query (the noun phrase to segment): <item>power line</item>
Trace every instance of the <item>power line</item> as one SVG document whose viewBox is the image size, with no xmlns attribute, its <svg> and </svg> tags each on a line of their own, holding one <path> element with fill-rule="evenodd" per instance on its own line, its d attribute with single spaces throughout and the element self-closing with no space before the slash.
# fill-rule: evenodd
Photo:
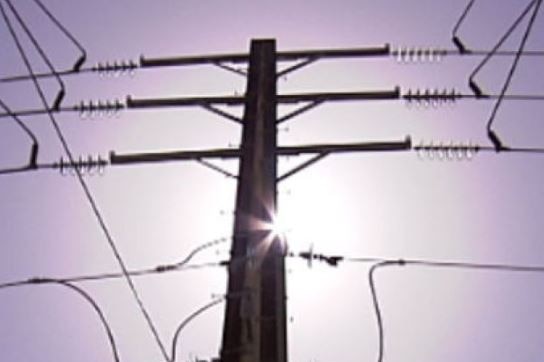
<svg viewBox="0 0 544 362">
<path fill-rule="evenodd" d="M 408 89 L 401 93 L 400 87 L 389 90 L 345 92 L 328 92 L 281 94 L 277 96 L 277 103 L 282 104 L 290 104 L 307 103 L 285 118 L 290 118 L 327 102 L 372 101 L 393 101 L 404 100 L 410 103 L 438 104 L 463 100 L 488 101 L 500 99 L 501 94 L 480 94 L 462 93 L 455 90 L 425 89 Z M 45 109 L 26 109 L 15 111 L 11 113 L 0 113 L 0 118 L 6 118 L 15 115 L 19 117 L 43 115 L 49 113 L 72 113 L 105 115 L 124 110 L 129 110 L 133 111 L 176 107 L 200 107 L 217 114 L 218 109 L 212 107 L 217 105 L 240 106 L 244 105 L 244 97 L 240 96 L 183 97 L 175 98 L 139 99 L 127 96 L 124 103 L 117 99 L 112 101 L 81 102 L 69 107 L 60 107 L 56 109 L 49 107 Z M 501 99 L 512 101 L 544 101 L 544 95 L 538 94 L 504 94 Z M 224 112 L 221 115 L 239 123 L 236 117 Z M 287 120 L 282 118 L 280 122 Z"/>
<path fill-rule="evenodd" d="M 121 268 L 134 297 L 165 359 L 168 362 L 168 356 L 157 331 L 143 303 L 138 294 L 126 267 L 124 263 L 106 224 L 90 191 L 79 169 L 75 169 L 76 174 L 91 208 L 96 217 L 103 232 Z M 24 63 L 31 77 L 37 92 L 42 102 L 44 108 L 48 108 L 47 102 L 45 96 L 37 79 L 35 78 L 33 69 L 6 13 L 0 1 L 0 9 L 5 22 Z M 52 112 L 48 110 L 47 114 L 64 149 L 69 159 L 71 164 L 74 164 L 74 159 L 67 142 Z M 8 5 L 12 6 L 8 0 Z"/>
<path fill-rule="evenodd" d="M 6 284 L 0 285 L 0 289 L 4 289 L 10 287 L 29 285 L 36 285 L 55 284 L 66 287 L 76 292 L 90 304 L 99 317 L 102 324 L 106 332 L 112 351 L 114 361 L 119 362 L 120 360 L 114 336 L 108 321 L 98 304 L 85 290 L 65 280 L 61 280 L 49 278 L 35 278 L 25 281 L 27 282 L 12 283 L 12 285 L 8 285 Z"/>
<path fill-rule="evenodd" d="M 62 24 L 48 9 L 40 0 L 33 0 L 40 8 L 49 18 L 61 31 L 79 50 L 81 54 L 79 58 L 75 62 L 72 70 L 75 72 L 79 72 L 81 67 L 86 59 L 87 53 L 85 49 L 72 33 L 65 27 Z"/>
<path fill-rule="evenodd" d="M 32 169 L 36 167 L 37 163 L 37 159 L 39 146 L 38 141 L 35 135 L 25 123 L 21 120 L 17 116 L 13 114 L 12 110 L 0 99 L 0 105 L 4 110 L 6 112 L 11 115 L 14 121 L 28 136 L 31 139 L 32 143 L 28 165 L 22 169 Z"/>
<path fill-rule="evenodd" d="M 63 99 L 65 95 L 65 86 L 63 81 L 56 71 L 52 63 L 49 58 L 36 39 L 31 31 L 10 0 L 5 0 L 18 22 L 19 23 L 29 39 L 30 39 L 34 47 L 38 52 L 43 60 L 46 64 L 50 71 L 54 76 L 59 84 L 60 88 L 55 99 L 51 108 L 54 110 L 58 110 Z"/>
<path fill-rule="evenodd" d="M 452 31 L 452 40 L 454 44 L 457 48 L 460 53 L 463 54 L 467 53 L 467 49 L 466 48 L 460 39 L 457 34 L 459 30 L 460 27 L 464 21 L 472 7 L 475 1 L 476 0 L 469 0 L 469 2 L 462 13 L 455 25 Z"/>
<path fill-rule="evenodd" d="M 171 362 L 175 362 L 176 358 L 176 353 L 179 336 L 182 330 L 194 319 L 207 310 L 225 301 L 225 297 L 221 297 L 217 298 L 206 304 L 194 312 L 181 322 L 177 328 L 174 334 L 172 342 Z"/>
<path fill-rule="evenodd" d="M 283 76 L 287 70 L 292 71 L 313 63 L 319 60 L 338 58 L 381 57 L 389 57 L 404 61 L 434 61 L 446 56 L 463 57 L 477 57 L 490 55 L 491 50 L 475 49 L 466 49 L 464 53 L 460 53 L 458 49 L 407 47 L 400 46 L 394 49 L 387 44 L 381 47 L 370 47 L 339 49 L 317 49 L 293 51 L 279 51 L 277 61 L 292 61 L 301 60 L 301 63 L 279 72 Z M 62 70 L 55 72 L 61 76 L 72 76 L 93 73 L 108 73 L 158 69 L 166 67 L 172 67 L 202 65 L 213 65 L 245 76 L 244 71 L 228 66 L 227 63 L 237 64 L 248 62 L 249 57 L 248 53 L 235 53 L 231 54 L 225 54 L 194 56 L 182 56 L 163 58 L 150 58 L 142 56 L 138 61 L 111 61 L 99 63 L 93 66 Z M 27 74 L 0 78 L 0 83 L 18 82 L 31 80 Z M 515 56 L 518 51 L 510 50 L 496 50 L 492 55 L 508 57 Z M 536 57 L 544 56 L 544 51 L 534 50 L 523 51 L 521 56 Z M 47 78 L 55 76 L 50 72 L 36 73 L 36 78 Z"/>
<path fill-rule="evenodd" d="M 490 139 L 494 144 L 497 149 L 502 148 L 502 145 L 493 131 L 491 127 L 500 106 L 510 85 L 511 80 L 517 68 L 521 53 L 524 49 L 527 40 L 530 34 L 535 20 L 542 3 L 542 0 L 537 0 L 532 2 L 534 5 L 534 10 L 526 29 L 519 47 L 518 53 L 515 57 L 504 84 L 499 97 L 495 104 L 487 124 L 487 128 Z"/>
</svg>

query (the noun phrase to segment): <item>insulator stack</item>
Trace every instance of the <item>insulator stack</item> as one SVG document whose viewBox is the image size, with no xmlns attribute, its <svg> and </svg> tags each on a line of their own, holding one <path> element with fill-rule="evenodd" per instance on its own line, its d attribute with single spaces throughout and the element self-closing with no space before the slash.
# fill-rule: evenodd
<svg viewBox="0 0 544 362">
<path fill-rule="evenodd" d="M 439 62 L 447 55 L 447 51 L 442 49 L 434 48 L 412 47 L 398 47 L 397 49 L 392 51 L 391 53 L 396 59 L 400 63 L 434 63 Z"/>
<path fill-rule="evenodd" d="M 82 175 L 87 175 L 91 176 L 96 175 L 102 175 L 104 172 L 104 168 L 108 165 L 108 161 L 107 161 L 100 156 L 94 158 L 90 155 L 85 158 L 81 156 L 76 160 L 75 159 L 73 163 L 61 157 L 59 161 L 53 164 L 53 169 L 58 169 L 61 175 L 76 175 L 76 168 L 80 173 Z"/>
<path fill-rule="evenodd" d="M 427 107 L 431 106 L 436 107 L 455 103 L 462 95 L 454 89 L 449 90 L 447 89 L 440 90 L 438 89 L 417 89 L 415 90 L 409 89 L 407 93 L 403 97 L 406 101 L 408 106 L 413 105 Z"/>
<path fill-rule="evenodd" d="M 104 62 L 105 63 L 100 62 L 91 68 L 93 72 L 95 72 L 102 76 L 110 76 L 117 77 L 123 75 L 128 75 L 133 76 L 136 69 L 140 66 L 136 62 L 132 60 L 124 61 Z"/>
<path fill-rule="evenodd" d="M 111 101 L 87 101 L 89 102 L 82 101 L 73 108 L 79 112 L 81 118 L 90 118 L 96 116 L 113 116 L 118 115 L 120 111 L 124 109 L 125 107 L 124 103 L 117 99 Z"/>
<path fill-rule="evenodd" d="M 417 152 L 420 159 L 454 161 L 471 160 L 480 150 L 480 146 L 470 143 L 472 142 L 462 143 L 455 143 L 451 141 L 449 142 L 440 142 L 436 143 L 430 142 L 428 145 L 423 142 L 413 148 Z"/>
</svg>

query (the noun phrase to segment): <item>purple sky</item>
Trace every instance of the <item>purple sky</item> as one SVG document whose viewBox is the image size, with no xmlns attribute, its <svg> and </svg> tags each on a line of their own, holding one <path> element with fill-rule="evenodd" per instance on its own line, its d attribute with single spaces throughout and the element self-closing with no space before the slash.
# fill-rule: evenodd
<svg viewBox="0 0 544 362">
<path fill-rule="evenodd" d="M 354 256 L 533 265 L 544 265 L 542 234 L 544 207 L 544 156 L 481 153 L 471 161 L 444 162 L 418 158 L 416 153 L 339 155 L 330 157 L 279 185 L 279 209 L 291 229 L 287 241 L 294 252 L 314 247 L 316 252 Z M 259 2 L 246 0 L 218 1 L 82 1 L 42 0 L 88 50 L 87 67 L 100 62 L 162 56 L 247 52 L 251 38 L 274 37 L 280 50 L 375 46 L 452 48 L 450 32 L 466 4 L 466 0 L 290 1 Z M 410 266 L 377 270 L 376 280 L 385 326 L 385 361 L 540 361 L 544 315 L 539 305 L 544 293 L 542 274 L 442 269 Z M 166 165 L 108 168 L 103 176 L 85 177 L 130 270 L 180 261 L 199 244 L 231 235 L 235 182 L 194 163 L 173 163 Z M 120 270 L 75 177 L 42 171 L 0 177 L 0 283 L 36 277 L 58 277 Z M 369 264 L 341 264 L 337 269 L 315 263 L 310 270 L 304 261 L 293 260 L 288 263 L 289 358 L 292 362 L 375 361 L 379 341 L 367 277 Z M 280 126 L 279 141 L 284 145 L 325 142 L 398 141 L 409 135 L 415 141 L 489 144 L 485 127 L 493 105 L 491 101 L 464 101 L 438 108 L 407 107 L 402 101 L 326 104 Z M 0 289 L 0 361 L 112 361 L 111 350 L 97 315 L 77 294 L 62 286 L 48 285 Z M 201 109 L 123 112 L 119 117 L 83 119 L 72 113 L 57 116 L 74 154 L 107 156 L 109 151 L 130 152 L 237 146 L 241 128 Z M 343 91 L 444 88 L 470 93 L 466 79 L 481 57 L 447 57 L 439 63 L 398 64 L 394 58 L 322 61 L 278 81 L 278 92 Z M 65 78 L 67 106 L 90 100 L 141 97 L 244 94 L 245 79 L 209 65 L 136 72 L 135 76 L 103 77 L 93 74 Z M 218 267 L 136 278 L 135 284 L 167 347 L 179 322 L 226 289 L 226 272 Z M 124 280 L 79 283 L 100 305 L 112 327 L 122 362 L 161 362 L 161 354 Z M 526 1 L 478 0 L 459 33 L 467 46 L 474 49 L 489 49 L 526 5 Z M 514 147 L 544 147 L 543 102 L 510 101 L 503 104 L 493 125 L 505 144 Z M 197 318 L 180 334 L 178 362 L 218 356 L 224 311 L 222 304 Z M 58 69 L 70 68 L 78 52 L 29 0 L 15 0 L 15 4 Z M 0 118 L 0 168 L 18 167 L 28 161 L 30 139 L 9 118 Z M 511 94 L 544 94 L 542 57 L 521 60 L 511 86 Z M 63 151 L 46 116 L 22 118 L 40 140 L 39 162 L 57 162 Z M 32 83 L 0 83 L 0 99 L 16 110 L 41 107 Z M 4 24 L 0 26 L 0 78 L 26 72 Z M 499 93 L 512 58 L 493 59 L 477 78 L 488 93 Z M 544 50 L 544 17 L 540 14 L 526 48 Z M 200 253 L 194 263 L 222 260 L 228 256 L 228 243 Z M 24 41 L 36 70 L 47 70 L 25 37 Z M 55 97 L 57 86 L 53 80 L 42 82 L 49 101 Z M 503 47 L 515 50 L 521 37 L 520 28 Z M 289 169 L 304 159 L 281 160 L 280 170 Z M 218 164 L 235 172 L 238 163 L 225 161 Z"/>
</svg>

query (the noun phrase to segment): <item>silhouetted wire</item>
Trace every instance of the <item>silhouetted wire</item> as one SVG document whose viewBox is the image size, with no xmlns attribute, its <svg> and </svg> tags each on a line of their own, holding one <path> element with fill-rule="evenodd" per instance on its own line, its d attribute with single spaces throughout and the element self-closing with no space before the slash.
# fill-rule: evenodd
<svg viewBox="0 0 544 362">
<path fill-rule="evenodd" d="M 65 95 L 65 86 L 63 81 L 56 71 L 51 61 L 31 31 L 26 24 L 24 20 L 20 15 L 17 10 L 12 4 L 11 0 L 6 0 L 6 2 L 10 8 L 15 17 L 28 37 L 31 41 L 34 47 L 38 52 L 45 63 L 55 77 L 60 86 L 60 89 L 53 103 L 52 109 L 58 109 Z"/>
<path fill-rule="evenodd" d="M 206 268 L 211 267 L 225 266 L 228 265 L 228 261 L 211 262 L 199 264 L 187 265 L 190 260 L 198 253 L 206 249 L 216 245 L 229 239 L 230 238 L 224 237 L 204 243 L 194 249 L 180 262 L 173 264 L 163 265 L 159 265 L 153 268 L 140 269 L 136 270 L 128 271 L 129 276 L 139 276 L 159 274 L 166 272 Z M 124 273 L 113 273 L 109 272 L 100 274 L 66 277 L 56 277 L 51 279 L 59 280 L 69 282 L 96 281 L 100 280 L 113 279 L 124 277 Z M 0 289 L 6 287 L 11 287 L 21 285 L 32 284 L 32 279 L 27 279 L 27 280 L 11 282 L 0 284 Z"/>
<path fill-rule="evenodd" d="M 76 166 L 75 170 L 78 180 L 82 187 L 86 197 L 112 250 L 115 257 L 122 270 L 126 280 L 139 307 L 163 355 L 165 361 L 168 361 L 168 356 L 165 348 L 151 318 L 138 294 L 136 289 L 120 254 L 106 224 L 90 191 L 80 171 Z M 0 10 L 12 37 L 16 45 L 35 86 L 44 108 L 48 107 L 45 96 L 38 81 L 34 76 L 34 71 L 6 13 L 0 1 Z M 49 110 L 48 115 L 58 137 L 69 159 L 70 164 L 74 164 L 74 158 L 67 142 L 53 114 Z"/>
<path fill-rule="evenodd" d="M 473 50 L 474 49 L 468 50 L 464 53 L 460 53 L 458 49 L 437 49 L 441 55 L 454 56 L 461 56 L 465 57 L 470 56 L 484 56 L 489 55 L 492 51 L 483 49 Z M 70 76 L 81 75 L 87 73 L 92 73 L 97 72 L 97 68 L 93 66 L 91 67 L 83 67 L 77 70 L 71 69 L 57 70 L 56 73 L 61 76 Z M 17 75 L 0 78 L 0 82 L 13 82 L 26 81 L 30 80 L 29 75 Z M 493 52 L 493 56 L 513 56 L 517 54 L 517 51 L 509 50 L 500 51 L 499 49 Z M 522 55 L 527 56 L 544 56 L 544 51 L 533 50 L 523 51 Z M 140 70 L 146 70 L 159 69 L 163 67 L 170 67 L 170 65 L 166 66 L 161 66 L 155 65 L 152 67 L 142 67 L 141 64 L 135 64 L 133 70 L 137 69 Z M 50 72 L 35 73 L 37 79 L 48 78 L 56 76 Z M 383 57 L 389 57 L 398 53 L 392 51 L 388 54 L 384 54 Z M 210 62 L 206 62 L 205 64 L 210 64 Z"/>
<path fill-rule="evenodd" d="M 31 169 L 36 167 L 37 157 L 39 145 L 38 146 L 38 141 L 36 137 L 32 131 L 22 121 L 20 118 L 13 114 L 12 110 L 0 99 L 0 105 L 4 110 L 6 112 L 11 115 L 12 118 L 16 123 L 28 136 L 31 139 L 32 143 L 29 161 L 29 164 L 22 169 Z M 1 174 L 2 169 L 0 173 Z"/>
<path fill-rule="evenodd" d="M 492 49 L 476 67 L 472 72 L 469 77 L 469 85 L 473 91 L 477 94 L 481 95 L 482 92 L 480 90 L 474 83 L 474 78 L 479 71 L 485 66 L 492 56 L 494 56 L 498 50 L 506 40 L 517 27 L 525 17 L 534 5 L 538 0 L 532 0 L 510 27 L 500 39 L 497 43 Z M 519 48 L 516 52 L 515 56 L 519 58 Z"/>
<path fill-rule="evenodd" d="M 145 276 L 163 274 L 167 273 L 202 269 L 216 267 L 222 267 L 227 266 L 229 262 L 225 260 L 221 261 L 203 263 L 186 265 L 178 268 L 172 268 L 162 269 L 162 267 L 143 269 L 128 271 L 129 276 Z M 99 281 L 124 278 L 125 274 L 121 273 L 107 272 L 108 273 L 93 274 L 74 276 L 56 277 L 53 279 L 62 281 L 71 282 Z M 24 280 L 14 281 L 2 283 L 0 285 L 0 289 L 33 284 L 33 279 L 26 279 Z"/>
<path fill-rule="evenodd" d="M 374 278 L 374 274 L 377 269 L 393 265 L 401 265 L 399 261 L 391 260 L 387 260 L 385 261 L 381 261 L 376 263 L 371 266 L 368 272 L 368 277 L 371 294 L 377 323 L 378 333 L 378 354 L 377 361 L 382 362 L 384 353 L 384 329 L 382 315 L 377 294 Z"/>
<path fill-rule="evenodd" d="M 216 239 L 205 243 L 199 246 L 194 249 L 182 260 L 181 261 L 174 264 L 172 264 L 177 268 L 181 267 L 189 262 L 195 255 L 204 250 L 225 242 L 226 242 L 232 238 L 229 237 L 221 237 L 223 238 Z"/>
<path fill-rule="evenodd" d="M 4 289 L 10 287 L 15 287 L 25 285 L 34 285 L 55 284 L 64 286 L 74 291 L 84 298 L 93 308 L 98 315 L 105 330 L 111 347 L 114 361 L 119 362 L 120 360 L 114 336 L 108 321 L 98 304 L 85 290 L 67 281 L 48 278 L 34 278 L 22 283 L 12 283 L 12 285 L 5 284 L 0 286 L 0 289 Z"/>
<path fill-rule="evenodd" d="M 51 108 L 43 109 L 24 109 L 14 112 L 12 114 L 20 117 L 25 116 L 34 116 L 45 115 L 48 113 L 81 113 L 81 109 L 79 105 L 75 105 L 67 107 L 60 107 L 56 109 Z M 465 100 L 474 100 L 487 101 L 499 99 L 500 94 L 485 94 L 478 95 L 467 93 L 456 93 L 454 96 L 454 101 Z M 540 94 L 506 94 L 502 96 L 505 100 L 520 101 L 544 101 L 544 95 Z M 405 93 L 407 94 L 400 94 L 398 98 L 390 99 L 394 101 L 412 99 L 413 103 L 419 100 L 424 101 L 428 97 L 424 94 L 411 94 Z M 128 111 L 139 111 L 160 108 L 163 106 L 151 106 L 144 108 L 135 108 L 131 107 L 127 108 L 126 105 L 122 104 L 122 109 Z M 0 113 L 0 118 L 12 117 L 12 115 L 7 113 Z M 188 107 L 197 107 L 202 105 L 196 104 L 193 104 L 184 106 Z M 334 101 L 336 100 L 324 100 L 321 102 Z M 354 102 L 358 100 L 350 100 Z M 242 106 L 242 102 L 238 105 Z"/>
<path fill-rule="evenodd" d="M 536 18 L 542 3 L 542 0 L 537 0 L 534 10 L 519 47 L 518 54 L 516 55 L 500 94 L 500 96 L 495 105 L 488 121 L 487 126 L 488 131 L 491 130 L 491 126 L 494 120 L 498 110 L 502 102 L 506 92 L 510 85 L 511 80 L 519 62 L 521 53 L 524 48 L 528 38 L 532 30 L 534 22 Z"/>
<path fill-rule="evenodd" d="M 224 296 L 208 303 L 194 312 L 181 322 L 174 334 L 172 342 L 171 362 L 175 362 L 176 358 L 176 353 L 178 341 L 179 336 L 181 332 L 191 321 L 204 312 L 209 309 L 221 303 L 225 300 Z"/>
<path fill-rule="evenodd" d="M 87 53 L 85 49 L 72 33 L 65 27 L 62 24 L 49 10 L 40 0 L 33 0 L 49 18 L 64 34 L 68 38 L 72 41 L 74 45 L 78 48 L 81 53 L 80 57 L 76 61 L 73 67 L 73 71 L 78 72 L 86 59 Z"/>
<path fill-rule="evenodd" d="M 457 47 L 460 53 L 466 53 L 467 51 L 466 47 L 463 44 L 460 39 L 457 35 L 459 29 L 461 25 L 464 21 L 471 9 L 475 2 L 475 0 L 470 0 L 455 25 L 452 31 L 452 40 Z"/>
</svg>

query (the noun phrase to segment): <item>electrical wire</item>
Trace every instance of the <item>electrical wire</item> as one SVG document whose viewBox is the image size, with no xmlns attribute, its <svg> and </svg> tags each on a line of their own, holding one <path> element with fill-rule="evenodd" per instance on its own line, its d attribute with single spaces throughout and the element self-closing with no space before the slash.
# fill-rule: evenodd
<svg viewBox="0 0 544 362">
<path fill-rule="evenodd" d="M 33 0 L 40 8 L 49 18 L 61 31 L 67 38 L 71 40 L 74 45 L 78 48 L 81 53 L 80 57 L 75 62 L 72 70 L 75 72 L 78 72 L 85 61 L 87 56 L 87 53 L 85 49 L 72 33 L 65 27 L 62 24 L 49 10 L 40 0 Z"/>
<path fill-rule="evenodd" d="M 376 263 L 371 266 L 368 272 L 368 277 L 369 285 L 372 297 L 373 304 L 376 317 L 378 332 L 378 352 L 377 361 L 382 362 L 384 353 L 384 332 L 383 319 L 375 285 L 374 274 L 377 269 L 389 266 L 396 265 L 402 265 L 401 262 L 392 260 L 387 260 L 385 261 L 381 261 Z"/>
<path fill-rule="evenodd" d="M 400 99 L 414 102 L 431 100 L 435 99 L 442 100 L 451 98 L 453 101 L 466 100 L 489 101 L 498 99 L 502 96 L 499 94 L 478 94 L 456 93 L 452 95 L 439 95 L 420 93 L 406 93 L 404 94 L 399 94 L 398 98 L 394 98 L 388 99 L 396 101 Z M 16 111 L 11 114 L 7 113 L 0 113 L 0 118 L 6 118 L 15 115 L 19 117 L 26 116 L 34 116 L 45 115 L 49 113 L 82 113 L 80 104 L 67 107 L 60 107 L 56 109 L 49 107 L 45 109 L 25 109 Z M 505 100 L 518 101 L 544 101 L 544 95 L 540 94 L 506 94 L 501 97 Z M 123 110 L 138 111 L 147 110 L 151 108 L 160 108 L 163 106 L 146 106 L 145 108 L 135 107 L 128 107 L 124 104 L 120 104 L 118 107 Z M 200 107 L 199 100 L 190 100 L 195 102 L 181 105 L 179 107 Z M 339 99 L 321 99 L 319 103 L 338 101 Z M 204 100 L 210 103 L 214 103 L 213 99 L 209 98 Z M 104 110 L 96 108 L 92 110 L 99 112 Z M 244 103 L 240 101 L 240 107 Z M 340 99 L 340 100 L 346 101 L 346 99 Z M 337 95 L 332 93 L 331 96 Z M 358 101 L 352 99 L 350 101 Z M 318 100 L 317 95 L 315 100 Z M 339 95 L 342 96 L 341 92 Z"/>
<path fill-rule="evenodd" d="M 228 261 L 211 262 L 199 264 L 188 265 L 189 261 L 200 252 L 206 249 L 231 239 L 227 237 L 223 237 L 202 244 L 194 249 L 181 261 L 173 264 L 163 265 L 159 265 L 155 267 L 128 271 L 129 276 L 139 276 L 160 274 L 166 272 L 199 269 L 210 267 L 228 266 Z M 124 273 L 117 273 L 109 272 L 99 274 L 64 277 L 57 277 L 52 279 L 68 282 L 73 282 L 96 281 L 121 278 L 124 277 Z M 17 281 L 0 284 L 0 289 L 7 287 L 19 286 L 31 284 L 33 279 L 26 279 L 28 280 Z"/>
<path fill-rule="evenodd" d="M 119 265 L 122 270 L 128 285 L 146 321 L 165 360 L 168 361 L 168 356 L 157 330 L 138 293 L 129 274 L 126 266 L 119 252 L 112 236 L 84 179 L 80 171 L 77 167 L 75 170 L 77 177 L 92 210 L 96 217 L 98 222 Z M 35 78 L 33 69 L 25 52 L 17 36 L 1 2 L 0 3 L 0 9 L 5 22 L 22 58 L 27 70 L 31 77 L 37 92 L 45 109 L 48 107 L 45 96 L 37 79 Z M 49 110 L 48 116 L 63 147 L 69 159 L 71 164 L 74 164 L 74 158 L 66 140 L 53 114 Z"/>
<path fill-rule="evenodd" d="M 120 360 L 114 336 L 108 321 L 103 312 L 96 301 L 83 289 L 67 281 L 48 278 L 34 278 L 24 283 L 13 283 L 11 286 L 9 285 L 0 286 L 0 289 L 25 285 L 34 285 L 55 284 L 69 288 L 77 293 L 87 301 L 98 315 L 105 330 L 112 350 L 113 359 L 115 362 L 119 362 Z"/>
<path fill-rule="evenodd" d="M 482 97 L 483 93 L 479 87 L 476 84 L 474 80 L 475 77 L 480 70 L 485 66 L 492 56 L 496 55 L 497 51 L 511 34 L 517 27 L 529 12 L 538 0 L 532 0 L 529 4 L 518 17 L 510 27 L 503 35 L 497 43 L 492 49 L 476 67 L 472 72 L 469 77 L 469 86 L 473 91 L 477 95 Z M 515 54 L 516 57 L 519 57 L 520 49 L 518 49 Z"/>
<path fill-rule="evenodd" d="M 174 334 L 172 342 L 171 362 L 175 362 L 176 358 L 176 353 L 179 336 L 181 332 L 191 321 L 204 312 L 209 309 L 225 301 L 225 296 L 221 297 L 213 300 L 197 310 L 190 315 L 180 323 Z"/>
<path fill-rule="evenodd" d="M 12 110 L 0 99 L 0 105 L 4 110 L 6 112 L 11 115 L 12 118 L 16 123 L 28 136 L 31 139 L 32 143 L 28 165 L 22 169 L 33 169 L 37 167 L 37 159 L 39 146 L 38 141 L 34 133 L 30 129 L 29 127 L 25 125 L 20 118 L 13 114 Z M 1 175 L 1 169 L 0 172 Z"/>
<path fill-rule="evenodd" d="M 517 68 L 520 58 L 522 50 L 523 51 L 534 24 L 536 18 L 539 10 L 542 4 L 542 0 L 537 0 L 534 10 L 520 44 L 518 52 L 515 57 L 506 79 L 502 89 L 499 97 L 493 109 L 487 124 L 487 129 L 489 133 L 492 132 L 491 126 L 495 118 L 499 108 L 505 96 L 505 94 L 509 87 L 515 71 Z M 493 137 L 491 133 L 490 137 L 493 142 Z M 494 141 L 494 143 L 497 148 L 498 144 Z"/>
<path fill-rule="evenodd" d="M 474 50 L 468 50 L 464 53 L 460 53 L 459 48 L 455 49 L 439 49 L 438 54 L 445 56 L 460 56 L 464 57 L 473 56 L 485 56 L 490 55 L 491 51 L 482 49 Z M 71 76 L 82 75 L 86 73 L 94 73 L 100 70 L 95 66 L 90 67 L 82 67 L 77 70 L 71 69 L 57 70 L 57 74 L 61 76 Z M 5 83 L 27 81 L 31 79 L 28 75 L 17 75 L 0 78 L 0 83 Z M 143 66 L 140 64 L 132 64 L 132 70 L 146 70 L 159 69 L 165 67 L 171 67 L 171 65 L 163 65 Z M 509 57 L 517 54 L 517 51 L 509 50 L 500 51 L 496 49 L 493 53 L 494 56 L 505 56 Z M 199 57 L 202 61 L 197 61 L 180 64 L 180 66 L 188 65 L 215 64 L 210 60 L 204 61 L 205 57 Z M 544 51 L 533 50 L 529 50 L 522 53 L 523 56 L 544 56 Z M 51 72 L 35 73 L 36 78 L 49 78 L 55 76 Z M 383 57 L 398 56 L 397 52 L 393 50 L 388 53 L 383 54 Z M 243 57 L 245 55 L 241 54 L 237 56 Z M 213 55 L 209 57 L 213 60 Z"/>
<path fill-rule="evenodd" d="M 34 36 L 32 32 L 26 24 L 24 20 L 20 15 L 16 8 L 12 4 L 11 0 L 6 0 L 7 4 L 29 39 L 30 39 L 34 47 L 38 52 L 50 71 L 54 76 L 59 84 L 60 88 L 54 101 L 52 107 L 53 110 L 58 110 L 63 99 L 65 95 L 65 86 L 63 81 L 56 71 L 56 70 L 51 61 L 37 40 Z"/>
<path fill-rule="evenodd" d="M 471 51 L 468 51 L 460 39 L 457 35 L 458 32 L 461 25 L 464 21 L 471 9 L 475 2 L 475 0 L 470 0 L 468 4 L 466 6 L 463 12 L 456 23 L 452 31 L 452 40 L 454 44 L 458 49 L 460 54 L 464 54 Z"/>
</svg>

